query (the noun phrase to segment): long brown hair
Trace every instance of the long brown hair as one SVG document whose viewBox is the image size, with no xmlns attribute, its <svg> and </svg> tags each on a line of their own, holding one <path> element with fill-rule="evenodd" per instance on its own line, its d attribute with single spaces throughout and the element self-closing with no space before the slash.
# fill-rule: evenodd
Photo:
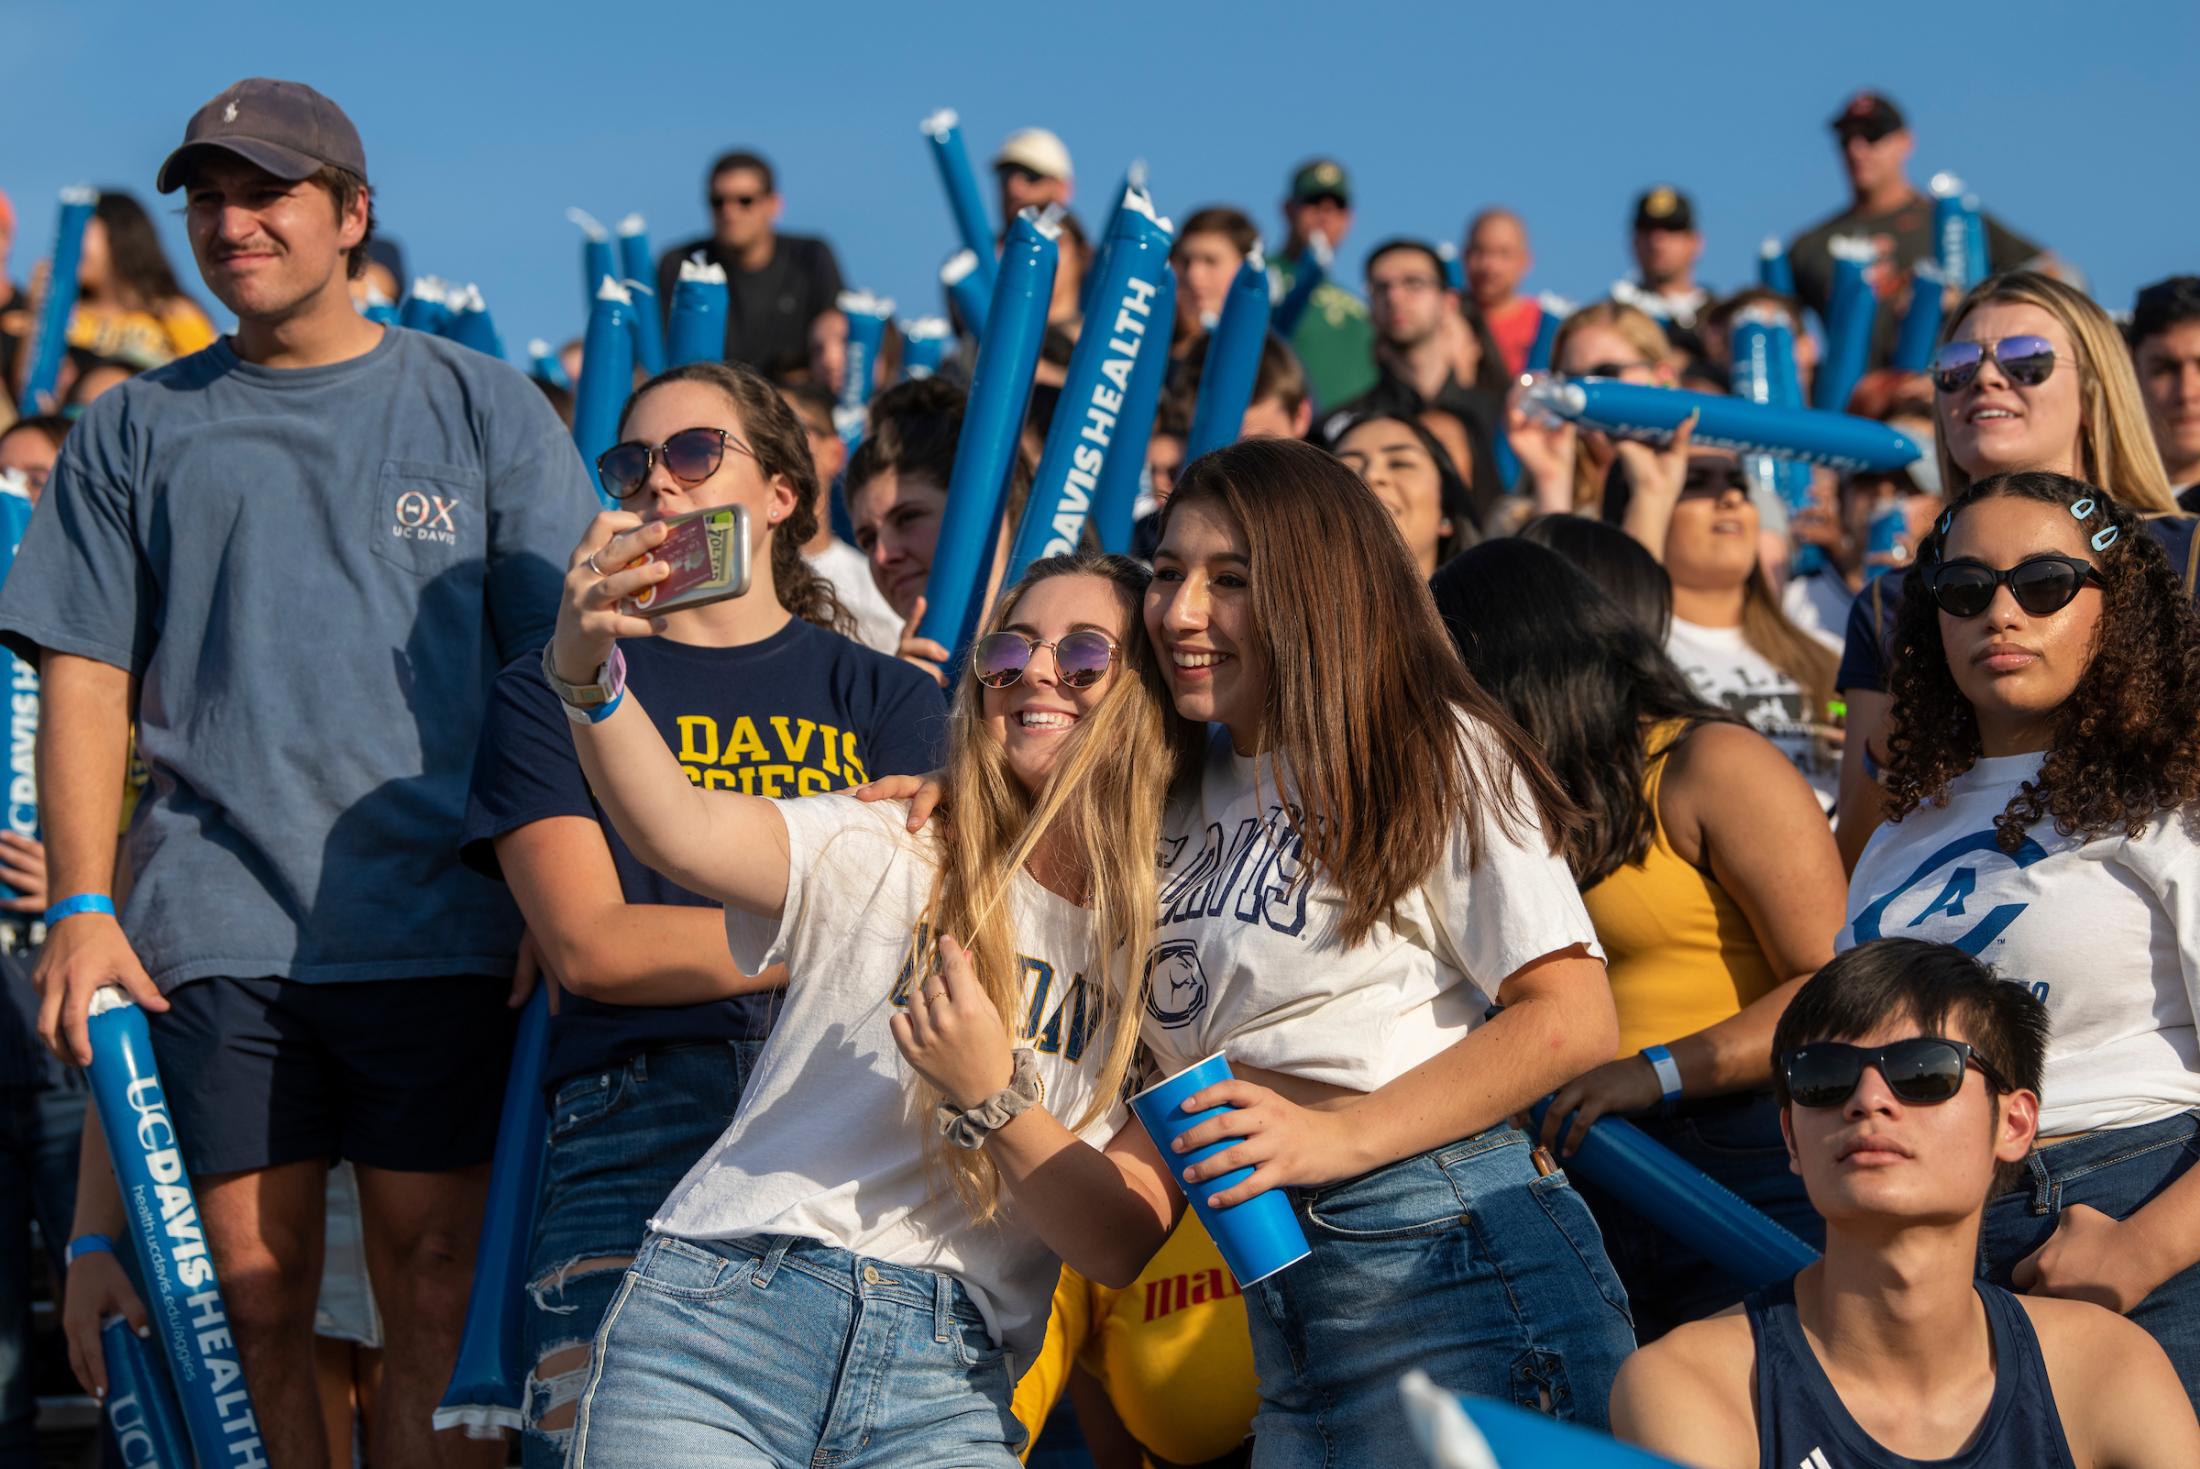
<svg viewBox="0 0 2200 1469">
<path fill-rule="evenodd" d="M 968 675 L 959 681 L 952 705 L 945 785 L 955 817 L 943 835 L 938 875 L 907 974 L 922 977 L 934 968 L 938 935 L 955 935 L 969 950 L 980 981 L 1014 1037 L 1025 1004 L 1009 892 L 1042 838 L 1059 823 L 1071 834 L 1086 886 L 1100 972 L 1091 976 L 1106 1008 L 1092 1023 L 1088 1045 L 1099 1061 L 1086 1116 L 1062 1121 L 1081 1129 L 1116 1104 L 1135 1051 L 1144 1003 L 1141 962 L 1157 918 L 1157 853 L 1168 789 L 1195 749 L 1199 731 L 1175 714 L 1154 650 L 1138 625 L 1149 572 L 1127 557 L 1084 552 L 1038 559 L 999 599 L 983 630 L 998 631 L 1032 587 L 1057 576 L 1092 576 L 1110 582 L 1129 617 L 1110 687 L 1068 737 L 1056 767 L 1040 791 L 1028 794 L 1012 774 L 1002 747 L 985 726 L 983 687 Z M 929 1144 L 974 1221 L 989 1221 L 999 1210 L 1000 1176 L 988 1153 L 936 1145 Z M 924 1086 L 925 1115 L 941 1098 Z"/>
<path fill-rule="evenodd" d="M 782 478 L 794 489 L 795 507 L 782 525 L 759 529 L 771 539 L 770 562 L 778 602 L 793 616 L 851 638 L 857 634 L 854 615 L 841 604 L 830 581 L 810 567 L 801 550 L 819 531 L 820 486 L 803 427 L 774 386 L 750 368 L 739 364 L 703 361 L 669 369 L 636 388 L 620 412 L 620 432 L 640 401 L 653 390 L 678 382 L 698 382 L 717 389 L 735 407 L 748 444 L 765 479 Z"/>
<path fill-rule="evenodd" d="M 1740 627 L 1745 644 L 1796 681 L 1802 690 L 1810 723 L 1821 720 L 1832 697 L 1838 662 L 1837 655 L 1794 623 L 1784 610 L 1761 561 L 1752 567 L 1745 589 Z"/>
<path fill-rule="evenodd" d="M 1482 816 L 1511 836 L 1537 825 L 1554 853 L 1577 813 L 1519 726 L 1466 672 L 1392 517 L 1354 473 L 1310 444 L 1258 438 L 1215 451 L 1188 466 L 1163 512 L 1162 533 L 1186 505 L 1218 506 L 1237 523 L 1247 542 L 1255 646 L 1269 671 L 1259 734 L 1295 787 L 1289 818 L 1310 857 L 1345 896 L 1340 936 L 1355 945 L 1435 869 L 1458 828 L 1468 831 L 1471 860 L 1478 862 Z M 1518 770 L 1528 799 L 1518 800 L 1506 762 Z M 1470 740 L 1461 712 L 1480 725 L 1487 738 Z"/>
<path fill-rule="evenodd" d="M 2131 358 L 2119 330 L 2101 307 L 2075 288 L 2039 272 L 2015 271 L 1991 276 L 1972 289 L 1949 315 L 1939 339 L 1945 345 L 1973 311 L 1994 301 L 2031 305 L 2055 317 L 2073 340 L 2081 402 L 2078 477 L 2105 490 L 2113 499 L 2146 513 L 2175 513 L 2179 510 L 2153 437 Z M 1971 476 L 1952 460 L 1945 429 L 1938 434 L 1938 455 L 1944 496 L 1952 503 L 1971 482 Z"/>
</svg>

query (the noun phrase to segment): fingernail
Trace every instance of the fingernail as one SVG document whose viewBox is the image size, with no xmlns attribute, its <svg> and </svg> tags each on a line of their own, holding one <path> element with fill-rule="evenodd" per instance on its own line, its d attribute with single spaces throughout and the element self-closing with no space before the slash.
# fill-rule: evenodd
<svg viewBox="0 0 2200 1469">
<path fill-rule="evenodd" d="M 1172 1152 L 1182 1153 L 1185 1149 L 1185 1145 L 1182 1139 L 1172 1140 L 1171 1146 Z"/>
<path fill-rule="evenodd" d="M 1220 1194 L 1209 1195 L 1207 1201 L 1208 1208 L 1218 1208 L 1222 1207 L 1220 1203 Z"/>
</svg>

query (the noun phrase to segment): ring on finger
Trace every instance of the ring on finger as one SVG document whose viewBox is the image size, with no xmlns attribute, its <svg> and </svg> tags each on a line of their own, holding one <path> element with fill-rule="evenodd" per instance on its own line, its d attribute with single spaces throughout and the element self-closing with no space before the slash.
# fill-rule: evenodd
<svg viewBox="0 0 2200 1469">
<path fill-rule="evenodd" d="M 591 552 L 584 563 L 600 578 L 610 575 L 598 563 L 597 558 L 598 552 Z"/>
</svg>

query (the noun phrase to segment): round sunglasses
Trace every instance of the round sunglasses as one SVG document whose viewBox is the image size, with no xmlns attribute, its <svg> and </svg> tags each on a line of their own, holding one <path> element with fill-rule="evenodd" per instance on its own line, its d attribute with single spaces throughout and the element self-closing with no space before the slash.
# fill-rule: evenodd
<svg viewBox="0 0 2200 1469">
<path fill-rule="evenodd" d="M 1079 690 L 1093 687 L 1106 675 L 1119 653 L 1117 643 L 1104 632 L 1089 628 L 1075 630 L 1054 641 L 1043 641 L 1010 631 L 993 633 L 979 640 L 971 652 L 973 674 L 984 687 L 999 689 L 1010 687 L 1022 678 L 1038 648 L 1052 649 L 1060 685 Z"/>
<path fill-rule="evenodd" d="M 2049 616 L 2070 604 L 2087 583 L 2105 587 L 2107 583 L 2097 567 L 2079 557 L 2055 553 L 2042 553 L 2025 558 L 2005 571 L 1968 558 L 1938 564 L 1926 572 L 1926 585 L 1936 605 L 1950 616 L 1965 620 L 1983 614 L 1992 603 L 1997 588 L 2006 584 L 2019 607 L 2032 616 Z"/>
<path fill-rule="evenodd" d="M 1962 1088 L 1966 1067 L 1976 1067 L 1996 1091 L 2006 1093 L 2014 1090 L 1969 1044 L 1936 1037 L 1918 1037 L 1871 1048 L 1836 1042 L 1815 1042 L 1784 1053 L 1780 1058 L 1788 1095 L 1793 1104 L 1816 1109 L 1844 1106 L 1859 1085 L 1866 1067 L 1877 1069 L 1896 1098 L 1913 1105 L 1935 1105 L 1952 1099 Z"/>
<path fill-rule="evenodd" d="M 653 448 L 638 440 L 622 442 L 605 451 L 595 462 L 605 490 L 616 500 L 630 499 L 641 491 L 654 463 L 661 461 L 670 475 L 684 486 L 691 487 L 710 477 L 721 466 L 727 446 L 755 458 L 753 450 L 730 432 L 719 428 L 699 427 L 680 430 Z"/>
<path fill-rule="evenodd" d="M 1952 341 L 1937 349 L 1931 371 L 1938 391 L 1952 394 L 1971 382 L 1984 363 L 1990 360 L 2011 383 L 2026 388 L 2038 387 L 2051 376 L 2057 359 L 2053 343 L 2037 335 L 2016 335 L 1990 342 Z"/>
</svg>

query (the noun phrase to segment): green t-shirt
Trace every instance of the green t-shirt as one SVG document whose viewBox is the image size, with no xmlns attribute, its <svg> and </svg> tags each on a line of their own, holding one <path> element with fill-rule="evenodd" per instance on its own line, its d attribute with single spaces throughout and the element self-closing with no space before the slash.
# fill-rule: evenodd
<svg viewBox="0 0 2200 1469">
<path fill-rule="evenodd" d="M 1362 395 L 1375 385 L 1377 374 L 1373 358 L 1374 334 L 1367 304 L 1331 280 L 1317 288 L 1289 343 L 1305 368 L 1316 416 Z M 1295 278 L 1297 260 L 1280 256 L 1270 257 L 1287 293 Z"/>
</svg>

